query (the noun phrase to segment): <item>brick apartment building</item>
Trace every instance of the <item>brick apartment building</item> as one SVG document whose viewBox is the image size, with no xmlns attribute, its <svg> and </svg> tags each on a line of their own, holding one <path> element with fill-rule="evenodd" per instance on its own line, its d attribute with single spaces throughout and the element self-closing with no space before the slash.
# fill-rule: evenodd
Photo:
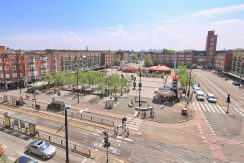
<svg viewBox="0 0 244 163">
<path fill-rule="evenodd" d="M 212 31 L 208 31 L 208 35 L 207 36 L 205 49 L 206 53 L 206 66 L 209 67 L 213 68 L 214 66 L 214 61 L 216 54 L 217 39 L 217 35 L 213 34 L 216 32 Z"/>
<path fill-rule="evenodd" d="M 43 79 L 47 73 L 55 73 L 60 72 L 60 54 L 49 51 L 30 51 L 28 52 L 24 52 L 23 57 L 23 64 L 24 70 L 23 72 L 25 81 L 36 80 Z"/>
<path fill-rule="evenodd" d="M 233 54 L 231 62 L 231 72 L 237 74 L 235 75 L 240 75 L 241 72 L 242 76 L 244 75 L 244 50 L 233 50 L 233 52 L 232 50 Z"/>
<path fill-rule="evenodd" d="M 101 68 L 112 67 L 110 66 L 114 65 L 114 61 L 115 53 L 111 51 L 105 51 L 107 52 L 102 52 L 101 55 Z"/>
<path fill-rule="evenodd" d="M 22 86 L 23 84 L 23 78 L 24 74 L 23 73 L 24 67 L 22 66 L 23 60 L 23 55 L 21 51 L 20 50 L 16 51 L 9 49 L 5 49 L 4 45 L 3 47 L 2 45 L 0 48 L 0 86 L 2 87 L 6 87 L 8 88 Z"/>
<path fill-rule="evenodd" d="M 176 58 L 176 62 L 177 66 L 180 65 L 191 65 L 192 63 L 193 56 L 191 52 L 178 52 L 175 54 L 169 54 L 161 52 L 152 52 L 148 53 L 151 54 L 153 63 L 155 65 L 165 65 L 173 68 L 174 62 L 175 56 Z"/>
<path fill-rule="evenodd" d="M 0 46 L 0 81 L 2 88 L 6 86 L 6 84 L 8 88 L 15 88 L 18 86 L 24 86 L 24 82 L 27 82 L 36 80 L 40 80 L 44 78 L 46 74 L 51 73 L 63 72 L 68 70 L 72 71 L 76 71 L 77 69 L 86 70 L 94 70 L 106 67 L 110 67 L 114 62 L 114 52 L 108 51 L 87 51 L 81 50 L 50 50 L 28 51 L 18 51 L 7 49 L 6 50 L 4 46 Z"/>
<path fill-rule="evenodd" d="M 217 71 L 223 72 L 227 72 L 231 70 L 231 65 L 232 55 L 233 55 L 232 51 L 217 51 L 216 54 L 215 59 L 214 66 Z"/>
<path fill-rule="evenodd" d="M 129 52 L 127 51 L 116 51 L 115 54 L 115 59 L 119 59 L 117 60 L 122 61 L 125 63 L 128 63 L 129 61 Z"/>
</svg>

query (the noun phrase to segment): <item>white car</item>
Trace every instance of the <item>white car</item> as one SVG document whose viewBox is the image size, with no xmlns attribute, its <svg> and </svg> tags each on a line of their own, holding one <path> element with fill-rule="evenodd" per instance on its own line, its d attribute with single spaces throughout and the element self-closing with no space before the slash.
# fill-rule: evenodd
<svg viewBox="0 0 244 163">
<path fill-rule="evenodd" d="M 202 91 L 201 88 L 197 87 L 194 88 L 194 91 L 195 95 L 197 91 Z"/>
<path fill-rule="evenodd" d="M 208 102 L 215 103 L 217 102 L 217 99 L 215 95 L 211 93 L 207 93 L 207 97 L 206 97 L 208 101 Z"/>
<path fill-rule="evenodd" d="M 203 92 L 201 91 L 197 91 L 196 94 L 196 99 L 199 101 L 205 101 L 205 96 Z"/>
</svg>

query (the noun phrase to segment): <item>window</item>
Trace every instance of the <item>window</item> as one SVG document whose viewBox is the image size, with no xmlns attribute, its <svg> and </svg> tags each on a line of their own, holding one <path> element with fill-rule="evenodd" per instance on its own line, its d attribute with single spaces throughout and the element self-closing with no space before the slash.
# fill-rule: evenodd
<svg viewBox="0 0 244 163">
<path fill-rule="evenodd" d="M 16 70 L 16 66 L 12 66 L 12 70 Z"/>
<path fill-rule="evenodd" d="M 6 79 L 7 78 L 10 78 L 10 75 L 9 74 L 5 74 Z"/>
<path fill-rule="evenodd" d="M 24 74 L 20 73 L 20 77 L 23 77 L 23 75 Z"/>
<path fill-rule="evenodd" d="M 6 70 L 9 70 L 9 67 L 8 66 L 4 66 L 5 71 Z"/>
<path fill-rule="evenodd" d="M 1 64 L 2 60 L 0 57 L 0 62 Z"/>
<path fill-rule="evenodd" d="M 13 77 L 17 77 L 17 73 L 13 73 L 12 76 Z"/>
<path fill-rule="evenodd" d="M 14 59 L 10 60 L 14 63 L 17 61 Z"/>
<path fill-rule="evenodd" d="M 4 58 L 4 61 L 5 63 L 8 62 L 8 58 Z"/>
<path fill-rule="evenodd" d="M 3 70 L 3 68 L 4 67 L 0 66 L 0 70 Z"/>
</svg>

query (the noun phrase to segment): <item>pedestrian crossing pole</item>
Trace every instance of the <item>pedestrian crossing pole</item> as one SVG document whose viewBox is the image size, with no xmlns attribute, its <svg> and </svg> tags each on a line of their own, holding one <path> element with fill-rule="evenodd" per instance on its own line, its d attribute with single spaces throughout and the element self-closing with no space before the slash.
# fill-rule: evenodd
<svg viewBox="0 0 244 163">
<path fill-rule="evenodd" d="M 226 100 L 227 104 L 228 104 L 226 113 L 229 113 L 229 104 L 231 103 L 230 99 L 230 95 L 228 94 L 227 98 L 227 102 Z"/>
</svg>

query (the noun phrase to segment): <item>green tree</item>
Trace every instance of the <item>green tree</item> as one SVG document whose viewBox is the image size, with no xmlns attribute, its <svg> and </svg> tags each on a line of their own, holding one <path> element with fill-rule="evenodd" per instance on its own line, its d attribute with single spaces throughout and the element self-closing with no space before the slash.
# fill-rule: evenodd
<svg viewBox="0 0 244 163">
<path fill-rule="evenodd" d="M 138 60 L 137 54 L 133 54 L 132 57 L 132 61 L 134 62 Z"/>
<path fill-rule="evenodd" d="M 144 65 L 145 67 L 149 67 L 153 65 L 152 59 L 151 55 L 146 55 L 144 58 Z"/>
<path fill-rule="evenodd" d="M 117 57 L 114 61 L 114 65 L 116 66 L 120 65 L 120 61 Z"/>
</svg>

